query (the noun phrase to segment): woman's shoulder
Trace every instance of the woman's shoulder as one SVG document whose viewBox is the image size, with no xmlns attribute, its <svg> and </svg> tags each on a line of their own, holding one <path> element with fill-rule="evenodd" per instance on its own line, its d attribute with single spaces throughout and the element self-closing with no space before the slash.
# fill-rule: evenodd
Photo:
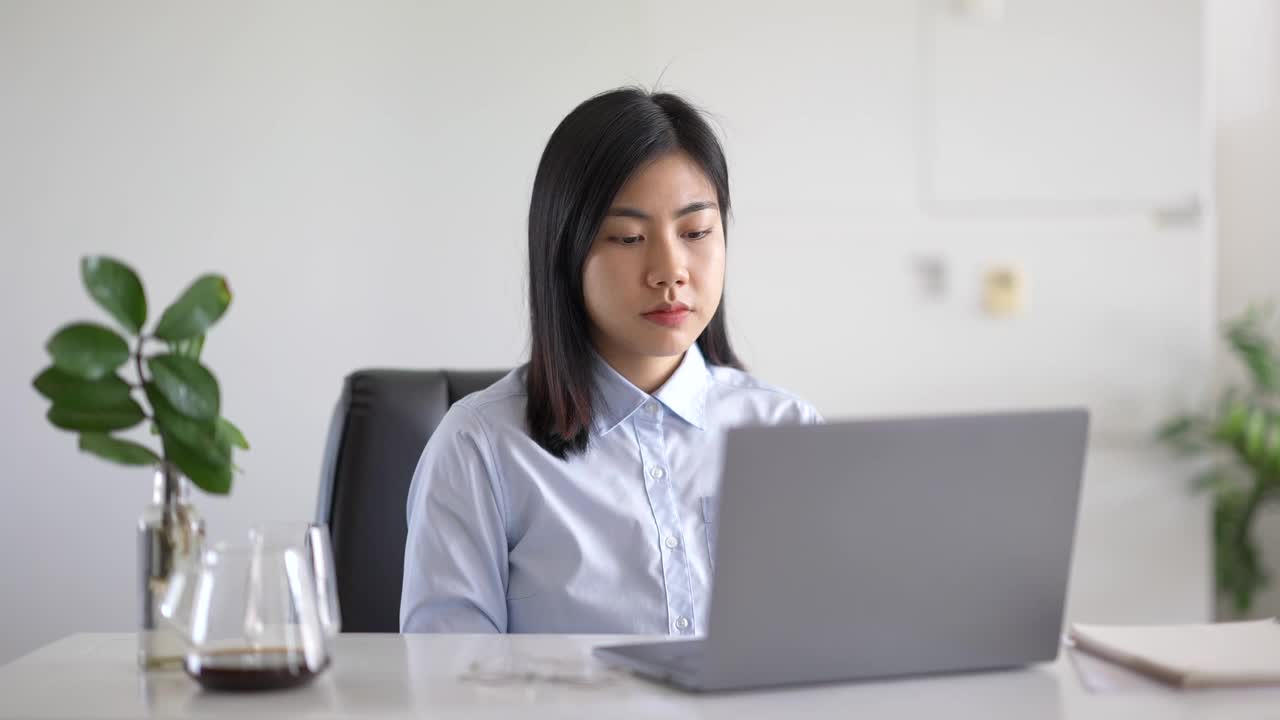
<svg viewBox="0 0 1280 720">
<path fill-rule="evenodd" d="M 488 387 L 469 394 L 455 402 L 449 409 L 441 423 L 447 423 L 463 426 L 479 426 L 486 430 L 499 430 L 512 425 L 523 426 L 527 394 L 524 376 L 526 365 L 514 369 Z"/>
<path fill-rule="evenodd" d="M 752 418 L 770 422 L 799 422 L 810 423 L 821 422 L 821 415 L 814 406 L 794 392 L 764 381 L 745 371 L 723 366 L 708 366 L 711 378 L 710 390 L 714 402 L 732 407 L 738 406 L 758 417 Z"/>
<path fill-rule="evenodd" d="M 486 388 L 469 394 L 453 403 L 430 433 L 417 471 L 447 462 L 452 458 L 477 452 L 489 462 L 496 457 L 496 450 L 510 444 L 524 434 L 524 412 L 527 395 L 520 372 L 521 368 L 517 368 Z"/>
</svg>

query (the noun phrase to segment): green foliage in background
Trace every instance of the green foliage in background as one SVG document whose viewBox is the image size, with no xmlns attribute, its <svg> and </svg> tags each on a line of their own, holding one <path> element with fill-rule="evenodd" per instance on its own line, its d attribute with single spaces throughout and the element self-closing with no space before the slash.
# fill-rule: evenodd
<svg viewBox="0 0 1280 720">
<path fill-rule="evenodd" d="M 79 434 L 79 449 L 124 465 L 173 465 L 207 493 L 229 494 L 233 475 L 232 448 L 249 449 L 243 434 L 221 415 L 219 384 L 212 372 L 199 361 L 207 330 L 224 314 L 232 298 L 225 277 L 202 275 L 163 312 L 152 331 L 144 334 L 149 308 L 139 276 L 123 262 L 102 256 L 82 258 L 81 273 L 85 289 L 127 334 L 90 322 L 73 322 L 59 329 L 45 346 L 53 362 L 32 381 L 36 391 L 52 402 L 46 417 L 56 427 Z M 160 452 L 114 434 L 148 422 L 160 443 Z"/>
<path fill-rule="evenodd" d="M 1213 462 L 1194 481 L 1195 488 L 1212 493 L 1216 589 L 1229 598 L 1235 611 L 1242 615 L 1251 609 L 1255 594 L 1268 583 L 1259 548 L 1251 531 L 1260 506 L 1278 496 L 1280 489 L 1280 365 L 1275 338 L 1275 307 L 1253 307 L 1226 325 L 1224 337 L 1247 371 L 1249 385 L 1227 387 L 1213 412 L 1175 417 L 1160 427 L 1158 438 L 1180 452 L 1211 457 Z"/>
</svg>

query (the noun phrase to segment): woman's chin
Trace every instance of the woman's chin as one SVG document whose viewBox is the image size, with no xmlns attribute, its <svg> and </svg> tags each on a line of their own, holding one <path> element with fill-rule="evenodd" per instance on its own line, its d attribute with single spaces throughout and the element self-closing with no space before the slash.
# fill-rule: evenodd
<svg viewBox="0 0 1280 720">
<path fill-rule="evenodd" d="M 640 345 L 643 349 L 644 354 L 657 357 L 667 357 L 679 355 L 688 350 L 696 342 L 696 337 L 689 337 L 687 333 L 674 331 L 664 331 L 648 338 Z"/>
</svg>

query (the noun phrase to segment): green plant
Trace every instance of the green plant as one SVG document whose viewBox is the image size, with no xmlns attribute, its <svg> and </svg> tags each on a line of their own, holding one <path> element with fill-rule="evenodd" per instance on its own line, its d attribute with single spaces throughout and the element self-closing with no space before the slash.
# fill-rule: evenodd
<svg viewBox="0 0 1280 720">
<path fill-rule="evenodd" d="M 81 259 L 81 274 L 86 291 L 127 333 L 129 339 L 103 325 L 81 321 L 65 325 L 45 345 L 53 363 L 33 379 L 35 390 L 52 402 L 46 417 L 56 427 L 79 434 L 79 449 L 124 465 L 173 465 L 205 492 L 229 494 L 233 473 L 232 448 L 249 449 L 243 434 L 221 415 L 219 384 L 213 374 L 199 361 L 207 330 L 224 314 L 232 298 L 225 278 L 213 274 L 200 277 L 163 312 L 151 333 L 142 332 L 147 320 L 147 303 L 141 280 L 131 268 L 116 259 L 98 256 Z M 113 434 L 148 422 L 161 444 L 161 453 Z M 120 375 L 125 366 L 132 367 L 132 381 Z M 141 393 L 149 408 L 136 401 L 134 393 Z"/>
<path fill-rule="evenodd" d="M 1280 494 L 1280 360 L 1274 340 L 1275 307 L 1253 307 L 1226 324 L 1224 337 L 1247 371 L 1248 386 L 1227 386 L 1213 412 L 1175 417 L 1162 425 L 1157 437 L 1180 452 L 1210 457 L 1213 461 L 1192 481 L 1195 489 L 1212 492 L 1215 572 L 1217 591 L 1229 597 L 1236 612 L 1242 614 L 1251 610 L 1255 594 L 1269 582 L 1262 563 L 1262 554 L 1251 532 L 1260 506 Z"/>
</svg>

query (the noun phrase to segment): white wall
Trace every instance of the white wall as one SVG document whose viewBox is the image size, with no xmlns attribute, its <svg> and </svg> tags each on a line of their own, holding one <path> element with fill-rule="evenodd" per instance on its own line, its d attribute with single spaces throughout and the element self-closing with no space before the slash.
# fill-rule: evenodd
<svg viewBox="0 0 1280 720">
<path fill-rule="evenodd" d="M 329 414 L 344 374 L 359 366 L 504 367 L 520 363 L 525 342 L 523 220 L 537 158 L 552 127 L 575 104 L 603 88 L 658 80 L 715 111 L 726 137 L 735 191 L 728 292 L 736 341 L 757 374 L 811 398 L 827 416 L 1070 402 L 1091 405 L 1100 442 L 1124 442 L 1142 435 L 1169 410 L 1197 396 L 1208 360 L 1213 284 L 1210 239 L 1194 225 L 1160 226 L 1142 208 L 1100 214 L 933 215 L 920 202 L 918 93 L 921 13 L 937 10 L 930 2 L 667 2 L 444 3 L 388 2 L 55 3 L 4 1 L 0 3 L 0 298 L 7 352 L 0 356 L 0 452 L 7 469 L 0 511 L 0 662 L 69 632 L 135 627 L 133 523 L 150 489 L 146 473 L 113 467 L 75 453 L 73 437 L 49 429 L 29 380 L 47 362 L 41 346 L 55 327 L 72 318 L 100 316 L 78 285 L 77 258 L 86 253 L 117 254 L 140 269 L 156 312 L 198 273 L 214 269 L 229 275 L 236 300 L 205 349 L 222 383 L 227 416 L 240 424 L 254 445 L 230 499 L 198 498 L 214 536 L 237 535 L 253 522 L 310 515 Z M 977 274 L 994 262 L 1021 265 L 1031 287 L 1027 313 L 997 322 L 977 311 Z M 943 257 L 951 271 L 951 293 L 935 304 L 920 298 L 911 262 L 920 252 Z M 1162 81 L 1196 96 L 1199 74 L 1173 70 Z M 1195 39 L 1195 2 L 1175 6 Z"/>
<path fill-rule="evenodd" d="M 1206 18 L 1210 38 L 1208 60 L 1211 73 L 1217 214 L 1217 315 L 1220 320 L 1232 319 L 1251 303 L 1268 300 L 1280 302 L 1280 213 L 1277 209 L 1280 185 L 1280 3 L 1276 0 L 1216 0 L 1208 4 Z M 1280 507 L 1266 507 L 1258 526 L 1258 538 L 1273 576 L 1280 577 Z M 1219 342 L 1218 373 L 1223 380 L 1240 379 L 1243 374 L 1236 359 Z M 1258 614 L 1280 614 L 1280 587 L 1274 586 L 1259 599 Z"/>
<path fill-rule="evenodd" d="M 1209 60 L 1213 78 L 1213 102 L 1218 251 L 1217 314 L 1220 320 L 1234 317 L 1252 302 L 1269 299 L 1280 301 L 1280 214 L 1277 210 L 1277 190 L 1280 186 L 1280 3 L 1275 0 L 1219 0 L 1209 3 L 1206 17 L 1211 35 Z"/>
</svg>

